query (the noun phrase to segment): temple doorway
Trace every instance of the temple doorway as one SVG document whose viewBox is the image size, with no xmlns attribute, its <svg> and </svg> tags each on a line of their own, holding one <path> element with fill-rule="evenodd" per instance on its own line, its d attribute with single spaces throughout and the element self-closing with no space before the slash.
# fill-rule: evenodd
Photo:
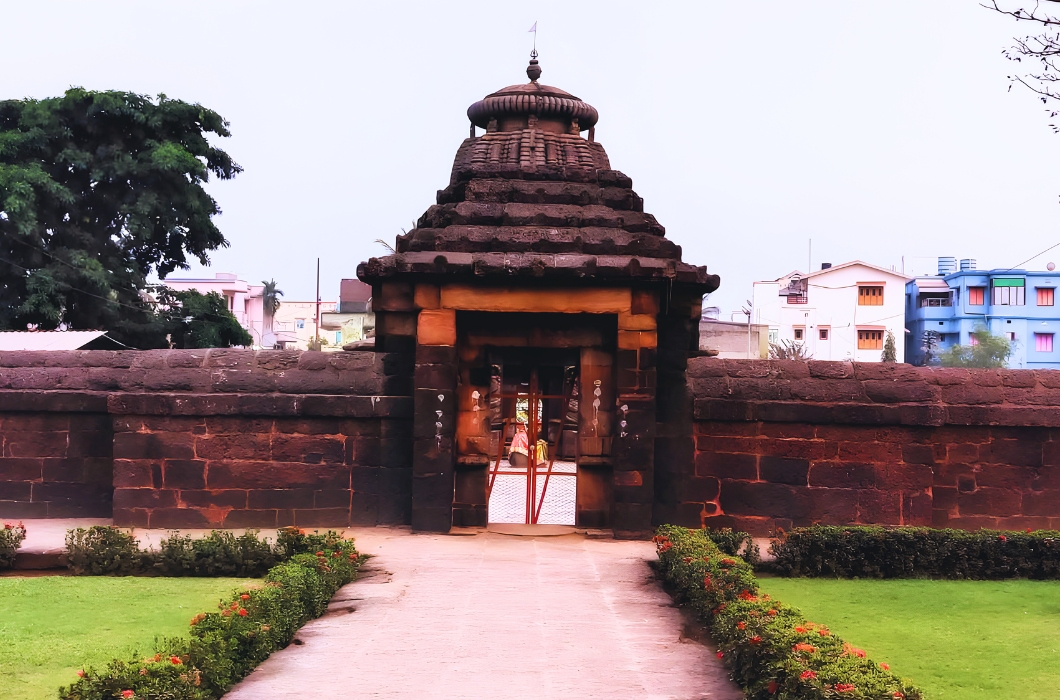
<svg viewBox="0 0 1060 700">
<path fill-rule="evenodd" d="M 575 350 L 509 349 L 491 351 L 489 405 L 490 427 L 490 458 L 487 486 L 488 523 L 507 523 L 573 525 L 576 521 L 579 353 Z"/>
</svg>

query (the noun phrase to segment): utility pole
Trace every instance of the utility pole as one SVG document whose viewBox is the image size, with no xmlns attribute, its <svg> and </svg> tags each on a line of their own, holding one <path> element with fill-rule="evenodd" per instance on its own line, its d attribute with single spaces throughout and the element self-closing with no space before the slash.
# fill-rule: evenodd
<svg viewBox="0 0 1060 700">
<path fill-rule="evenodd" d="M 319 351 L 321 349 L 319 329 L 320 325 L 320 293 L 319 289 L 320 279 L 320 260 L 319 256 L 317 260 L 316 283 L 316 297 L 315 332 L 316 347 Z"/>
</svg>

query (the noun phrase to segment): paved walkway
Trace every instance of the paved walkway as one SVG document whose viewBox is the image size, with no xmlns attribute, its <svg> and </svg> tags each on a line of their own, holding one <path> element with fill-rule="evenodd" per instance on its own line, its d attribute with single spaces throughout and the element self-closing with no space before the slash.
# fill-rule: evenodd
<svg viewBox="0 0 1060 700">
<path fill-rule="evenodd" d="M 360 580 L 340 589 L 325 616 L 304 626 L 294 644 L 276 653 L 224 697 L 228 700 L 269 700 L 283 698 L 481 698 L 493 700 L 610 698 L 739 700 L 743 695 L 730 681 L 711 648 L 704 644 L 652 575 L 648 562 L 656 557 L 651 543 L 590 539 L 578 534 L 555 537 L 517 537 L 491 533 L 462 536 L 413 535 L 402 529 L 354 529 L 360 551 L 374 555 Z"/>
</svg>

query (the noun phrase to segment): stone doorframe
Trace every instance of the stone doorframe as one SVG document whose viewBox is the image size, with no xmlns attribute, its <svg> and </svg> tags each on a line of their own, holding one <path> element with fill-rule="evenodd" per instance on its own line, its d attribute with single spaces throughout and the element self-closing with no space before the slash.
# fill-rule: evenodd
<svg viewBox="0 0 1060 700">
<path fill-rule="evenodd" d="M 614 316 L 615 331 L 613 371 L 615 424 L 610 446 L 609 523 L 618 535 L 625 533 L 641 535 L 651 529 L 656 418 L 655 403 L 658 291 L 618 287 L 516 288 L 462 284 L 430 284 L 400 285 L 404 289 L 385 290 L 393 283 L 384 283 L 377 309 L 407 313 L 415 328 L 413 484 L 411 524 L 414 530 L 446 532 L 454 525 L 454 501 L 465 496 L 456 480 L 458 427 L 462 414 L 471 411 L 473 386 L 459 360 L 458 312 L 510 314 L 595 314 Z M 479 517 L 463 508 L 455 521 L 459 525 Z M 528 337 L 530 346 L 546 346 L 550 338 L 541 336 L 539 343 Z M 539 334 L 549 335 L 548 329 L 536 329 Z"/>
</svg>

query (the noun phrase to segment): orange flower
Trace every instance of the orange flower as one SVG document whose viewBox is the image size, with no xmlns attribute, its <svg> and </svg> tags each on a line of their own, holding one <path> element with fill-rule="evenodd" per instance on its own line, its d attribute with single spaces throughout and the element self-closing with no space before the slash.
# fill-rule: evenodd
<svg viewBox="0 0 1060 700">
<path fill-rule="evenodd" d="M 809 644 L 799 643 L 793 646 L 793 651 L 798 652 L 814 653 L 817 651 L 816 647 Z"/>
<path fill-rule="evenodd" d="M 181 665 L 182 662 L 180 658 L 176 656 L 171 656 L 170 658 L 170 662 L 174 665 Z"/>
<path fill-rule="evenodd" d="M 779 612 L 775 609 L 771 609 L 767 611 L 767 614 L 771 616 L 776 616 Z"/>
<path fill-rule="evenodd" d="M 825 628 L 823 628 L 818 630 L 819 637 L 820 636 L 825 637 L 830 635 L 830 631 Z"/>
<path fill-rule="evenodd" d="M 195 626 L 200 622 L 206 618 L 206 613 L 199 613 L 192 618 L 190 622 L 190 626 Z"/>
<path fill-rule="evenodd" d="M 238 613 L 239 616 L 244 617 L 248 615 L 248 614 L 247 610 L 243 608 L 239 608 Z"/>
<path fill-rule="evenodd" d="M 221 614 L 223 617 L 227 617 L 231 616 L 231 611 L 227 609 L 223 611 L 222 610 Z"/>
<path fill-rule="evenodd" d="M 249 594 L 243 593 L 240 597 L 241 600 L 249 600 L 250 597 Z"/>
<path fill-rule="evenodd" d="M 805 627 L 801 626 L 797 626 L 793 629 L 798 633 L 804 633 L 808 630 Z"/>
<path fill-rule="evenodd" d="M 237 610 L 239 606 L 238 602 L 233 601 L 230 606 L 231 610 Z"/>
<path fill-rule="evenodd" d="M 890 668 L 888 664 L 884 663 L 880 663 L 879 665 L 882 670 L 890 670 Z"/>
<path fill-rule="evenodd" d="M 323 551 L 319 551 L 315 553 L 315 556 L 319 557 L 324 556 L 324 552 Z"/>
<path fill-rule="evenodd" d="M 752 594 L 747 590 L 745 590 L 740 593 L 738 597 L 742 600 L 749 601 L 754 601 L 758 598 Z"/>
<path fill-rule="evenodd" d="M 739 621 L 736 626 L 740 630 L 744 630 L 746 627 L 746 623 L 743 621 Z"/>
<path fill-rule="evenodd" d="M 85 676 L 85 672 L 83 669 L 77 671 L 77 675 L 79 678 L 83 678 Z"/>
</svg>

